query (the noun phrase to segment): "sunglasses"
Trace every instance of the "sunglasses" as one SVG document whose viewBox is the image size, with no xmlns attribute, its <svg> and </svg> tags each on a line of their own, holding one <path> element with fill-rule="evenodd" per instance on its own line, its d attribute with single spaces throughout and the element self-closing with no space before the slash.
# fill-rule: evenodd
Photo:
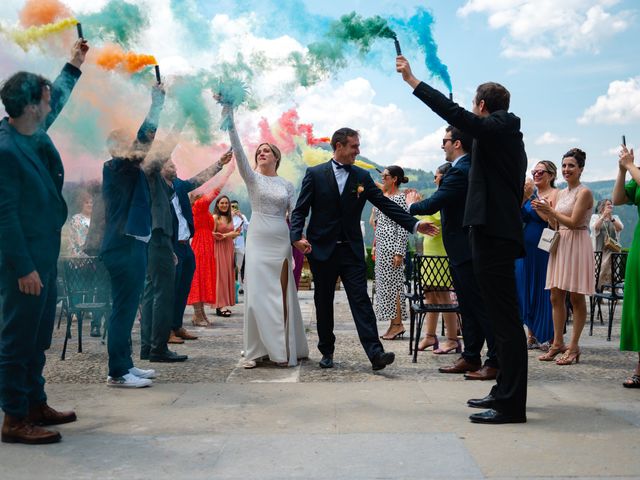
<svg viewBox="0 0 640 480">
<path fill-rule="evenodd" d="M 453 139 L 451 138 L 443 138 L 442 140 L 442 144 L 443 148 L 446 144 L 446 143 L 450 141 L 453 142 Z"/>
<path fill-rule="evenodd" d="M 551 174 L 552 173 L 547 170 L 533 170 L 529 173 L 531 173 L 531 175 L 535 177 L 535 176 L 542 175 L 545 173 L 547 173 Z"/>
</svg>

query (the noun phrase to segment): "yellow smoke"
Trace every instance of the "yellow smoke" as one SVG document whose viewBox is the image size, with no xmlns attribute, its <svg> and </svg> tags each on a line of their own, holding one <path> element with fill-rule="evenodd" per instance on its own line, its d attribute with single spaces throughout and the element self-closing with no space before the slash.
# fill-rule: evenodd
<svg viewBox="0 0 640 480">
<path fill-rule="evenodd" d="M 305 163 L 309 166 L 314 166 L 327 161 L 332 158 L 332 152 L 327 150 L 316 148 L 306 148 L 302 147 L 302 158 Z M 367 162 L 358 159 L 355 161 L 355 165 L 361 168 L 365 169 L 370 170 L 375 168 L 375 166 Z"/>
<path fill-rule="evenodd" d="M 78 23 L 78 20 L 74 18 L 67 18 L 54 23 L 52 23 L 40 26 L 33 26 L 25 30 L 15 30 L 9 33 L 10 38 L 26 52 L 30 46 L 47 37 L 53 34 L 61 32 L 74 26 Z"/>
</svg>

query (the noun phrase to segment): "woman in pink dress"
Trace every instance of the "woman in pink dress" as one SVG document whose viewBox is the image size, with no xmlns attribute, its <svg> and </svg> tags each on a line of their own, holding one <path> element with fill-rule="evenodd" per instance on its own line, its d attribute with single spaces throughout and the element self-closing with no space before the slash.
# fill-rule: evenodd
<svg viewBox="0 0 640 480">
<path fill-rule="evenodd" d="M 216 313 L 218 316 L 227 317 L 231 316 L 231 311 L 225 307 L 235 305 L 235 286 L 234 263 L 234 239 L 241 233 L 234 229 L 232 213 L 230 207 L 230 201 L 228 197 L 223 195 L 216 202 L 213 215 L 215 223 L 214 233 L 215 245 L 216 283 L 216 303 L 215 301 Z"/>
<path fill-rule="evenodd" d="M 551 289 L 551 297 L 554 332 L 553 343 L 547 352 L 537 358 L 542 361 L 553 361 L 558 354 L 564 354 L 554 362 L 559 365 L 568 365 L 579 362 L 580 356 L 579 340 L 586 321 L 586 304 L 585 295 L 591 295 L 595 292 L 594 257 L 588 226 L 594 202 L 592 192 L 580 182 L 586 159 L 586 152 L 574 147 L 562 157 L 562 173 L 568 187 L 557 193 L 556 205 L 551 205 L 548 199 L 543 198 L 531 201 L 533 208 L 547 217 L 550 225 L 559 229 L 559 238 L 556 250 L 549 257 L 545 289 Z M 566 319 L 566 309 L 565 300 L 569 291 L 574 318 L 571 339 L 567 346 L 564 342 L 564 331 Z"/>
</svg>

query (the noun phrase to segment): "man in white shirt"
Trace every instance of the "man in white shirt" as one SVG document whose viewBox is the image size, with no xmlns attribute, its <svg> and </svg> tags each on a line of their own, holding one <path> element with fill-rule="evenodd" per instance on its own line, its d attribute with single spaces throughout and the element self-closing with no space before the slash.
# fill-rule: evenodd
<svg viewBox="0 0 640 480">
<path fill-rule="evenodd" d="M 232 200 L 230 205 L 232 210 L 233 216 L 234 229 L 237 230 L 240 228 L 240 235 L 234 239 L 234 247 L 236 272 L 236 281 L 240 281 L 240 289 L 239 293 L 243 293 L 244 277 L 244 266 L 245 244 L 245 237 L 248 227 L 249 222 L 239 208 L 238 200 Z"/>
</svg>

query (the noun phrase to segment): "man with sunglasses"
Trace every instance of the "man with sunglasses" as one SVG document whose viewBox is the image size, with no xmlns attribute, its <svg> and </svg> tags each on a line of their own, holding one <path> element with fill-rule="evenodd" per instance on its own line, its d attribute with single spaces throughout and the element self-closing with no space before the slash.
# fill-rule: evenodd
<svg viewBox="0 0 640 480">
<path fill-rule="evenodd" d="M 472 112 L 467 111 L 439 92 L 415 77 L 406 58 L 400 55 L 396 59 L 396 69 L 413 89 L 413 93 L 437 114 L 452 125 L 474 137 L 468 188 L 463 224 L 469 227 L 473 267 L 492 326 L 501 370 L 497 377 L 497 384 L 485 398 L 469 400 L 468 405 L 475 408 L 487 408 L 487 410 L 470 416 L 471 422 L 494 424 L 526 422 L 527 367 L 526 340 L 519 313 L 515 276 L 515 259 L 524 255 L 524 243 L 520 212 L 527 161 L 519 118 L 508 111 L 511 93 L 499 83 L 488 82 L 477 87 Z"/>
</svg>

